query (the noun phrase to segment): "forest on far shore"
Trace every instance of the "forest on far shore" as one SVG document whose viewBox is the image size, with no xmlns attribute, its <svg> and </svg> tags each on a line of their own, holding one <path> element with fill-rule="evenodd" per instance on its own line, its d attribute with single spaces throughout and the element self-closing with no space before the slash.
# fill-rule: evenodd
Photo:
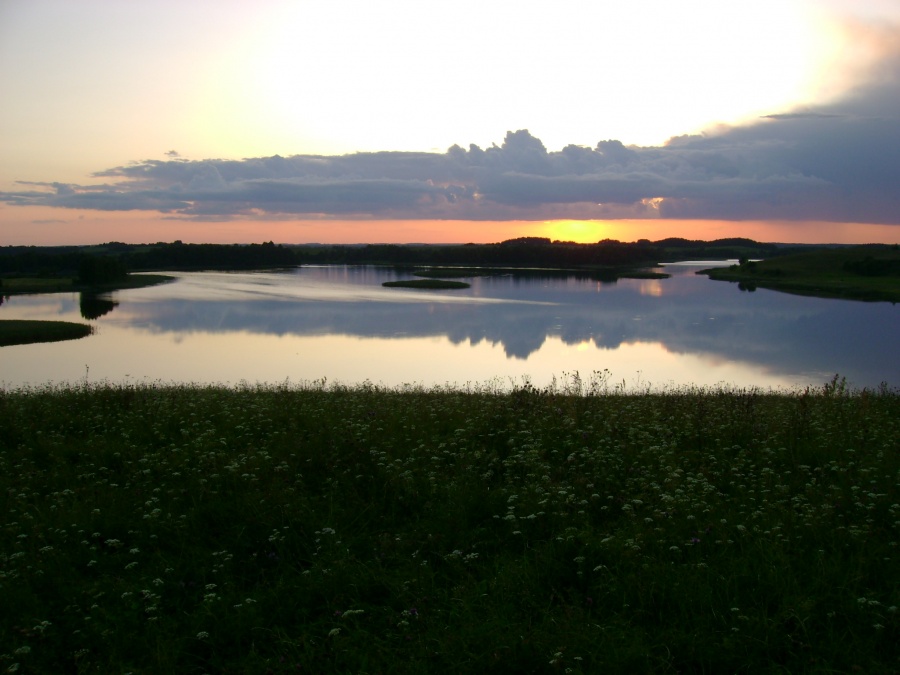
<svg viewBox="0 0 900 675">
<path fill-rule="evenodd" d="M 88 246 L 0 246 L 0 277 L 76 276 L 89 256 L 114 259 L 128 272 L 170 270 L 237 270 L 288 267 L 304 264 L 358 264 L 508 266 L 580 269 L 647 266 L 663 262 L 691 259 L 769 258 L 811 249 L 817 246 L 757 242 L 749 239 L 735 238 L 706 241 L 671 238 L 657 241 L 641 240 L 630 243 L 607 239 L 590 245 L 531 237 L 525 237 L 491 244 L 455 244 L 441 245 L 407 244 L 323 245 L 314 244 L 296 245 L 275 244 L 271 241 L 257 244 L 193 244 L 177 241 L 169 243 L 133 244 L 114 242 Z"/>
</svg>

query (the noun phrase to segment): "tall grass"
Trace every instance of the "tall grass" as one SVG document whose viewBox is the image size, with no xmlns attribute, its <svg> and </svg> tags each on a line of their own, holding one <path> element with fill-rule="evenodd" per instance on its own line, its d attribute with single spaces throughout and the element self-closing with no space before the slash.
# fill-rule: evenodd
<svg viewBox="0 0 900 675">
<path fill-rule="evenodd" d="M 285 673 L 634 672 L 679 673 L 766 672 L 880 673 L 900 671 L 900 396 L 896 390 L 850 391 L 836 380 L 817 390 L 775 393 L 746 390 L 694 389 L 627 395 L 572 379 L 550 389 L 390 390 L 374 386 L 237 387 L 88 385 L 0 391 L 0 671 L 45 673 Z"/>
</svg>

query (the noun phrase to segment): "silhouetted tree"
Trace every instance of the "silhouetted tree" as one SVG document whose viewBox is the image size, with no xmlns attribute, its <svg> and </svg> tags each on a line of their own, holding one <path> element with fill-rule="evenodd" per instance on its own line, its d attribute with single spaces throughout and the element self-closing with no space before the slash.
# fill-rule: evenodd
<svg viewBox="0 0 900 675">
<path fill-rule="evenodd" d="M 116 258 L 105 256 L 86 255 L 82 258 L 79 268 L 78 281 L 83 284 L 92 285 L 108 284 L 118 281 L 127 277 L 127 271 L 123 263 Z"/>
</svg>

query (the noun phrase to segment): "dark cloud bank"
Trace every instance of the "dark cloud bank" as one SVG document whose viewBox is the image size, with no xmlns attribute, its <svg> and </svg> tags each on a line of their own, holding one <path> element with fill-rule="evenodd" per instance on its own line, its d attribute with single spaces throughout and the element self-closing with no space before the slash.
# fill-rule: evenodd
<svg viewBox="0 0 900 675">
<path fill-rule="evenodd" d="M 527 129 L 508 133 L 501 145 L 488 148 L 452 146 L 446 153 L 382 152 L 332 156 L 297 155 L 237 160 L 187 160 L 170 150 L 165 161 L 149 160 L 96 173 L 108 183 L 96 187 L 51 183 L 22 183 L 22 191 L 0 193 L 5 203 L 118 211 L 151 210 L 198 220 L 306 217 L 493 220 L 575 218 L 648 218 L 816 220 L 900 224 L 900 61 L 881 69 L 878 79 L 840 103 L 807 111 L 772 114 L 754 124 L 704 135 L 673 138 L 663 147 L 627 147 L 617 140 L 600 141 L 595 147 L 569 146 L 551 153 Z"/>
</svg>

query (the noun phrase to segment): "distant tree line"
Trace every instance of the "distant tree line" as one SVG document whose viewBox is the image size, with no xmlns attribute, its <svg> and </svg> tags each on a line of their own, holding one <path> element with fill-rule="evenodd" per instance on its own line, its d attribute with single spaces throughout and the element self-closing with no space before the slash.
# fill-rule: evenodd
<svg viewBox="0 0 900 675">
<path fill-rule="evenodd" d="M 78 283 L 86 285 L 99 285 L 110 284 L 125 278 L 128 272 L 125 265 L 117 256 L 86 254 L 81 257 L 79 265 Z"/>
<path fill-rule="evenodd" d="M 302 258 L 308 262 L 355 264 L 375 263 L 401 265 L 519 266 L 532 267 L 566 267 L 621 266 L 654 262 L 656 251 L 651 248 L 613 242 L 602 242 L 590 245 L 527 241 L 509 241 L 496 244 L 478 244 L 439 246 L 388 245 L 301 247 Z"/>
<path fill-rule="evenodd" d="M 615 240 L 605 240 L 591 244 L 580 244 L 534 237 L 524 237 L 494 244 L 426 245 L 302 246 L 298 247 L 303 262 L 357 264 L 374 263 L 404 265 L 516 266 L 578 268 L 650 265 L 661 262 L 694 258 L 702 259 L 738 258 L 742 256 L 772 257 L 789 250 L 773 244 L 762 244 L 746 239 L 728 239 L 711 242 L 671 239 L 654 242 L 643 240 L 633 243 L 625 243 Z"/>
<path fill-rule="evenodd" d="M 130 244 L 111 242 L 94 246 L 43 247 L 9 246 L 0 248 L 0 276 L 72 276 L 87 284 L 101 284 L 116 280 L 129 271 L 198 270 L 245 270 L 296 266 L 300 264 L 358 264 L 552 267 L 573 269 L 584 268 L 638 266 L 685 259 L 766 258 L 797 252 L 797 248 L 757 242 L 749 239 L 737 238 L 704 241 L 670 238 L 653 242 L 645 239 L 630 243 L 607 239 L 588 245 L 537 237 L 523 237 L 490 244 L 420 245 L 379 244 L 361 245 L 277 245 L 272 242 L 244 245 L 166 243 Z"/>
<path fill-rule="evenodd" d="M 246 245 L 187 244 L 177 241 L 172 243 L 164 243 L 131 245 L 115 242 L 89 247 L 36 247 L 10 246 L 0 248 L 0 276 L 76 276 L 80 282 L 91 284 L 106 283 L 122 278 L 127 272 L 148 270 L 255 269 L 299 265 L 298 250 L 271 242 Z"/>
<path fill-rule="evenodd" d="M 261 244 L 237 245 L 199 244 L 185 244 L 180 241 L 169 243 L 162 243 L 124 253 L 124 260 L 131 270 L 193 270 L 208 269 L 224 270 L 253 269 L 296 266 L 300 261 L 295 250 L 269 241 Z"/>
<path fill-rule="evenodd" d="M 44 247 L 8 246 L 0 248 L 0 274 L 7 276 L 30 276 L 34 277 L 68 275 L 73 276 L 77 275 L 84 252 L 80 247 Z"/>
</svg>

